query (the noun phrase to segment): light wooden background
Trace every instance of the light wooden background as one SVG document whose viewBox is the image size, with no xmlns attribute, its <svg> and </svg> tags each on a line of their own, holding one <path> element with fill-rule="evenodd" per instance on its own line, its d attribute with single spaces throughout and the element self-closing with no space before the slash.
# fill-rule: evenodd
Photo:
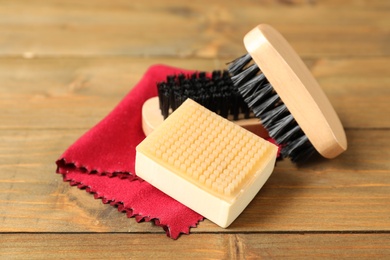
<svg viewBox="0 0 390 260">
<path fill-rule="evenodd" d="M 306 0 L 182 1 L 176 0 L 158 1 L 98 0 L 94 1 L 64 0 L 0 0 L 0 258 L 8 259 L 77 258 L 202 258 L 225 259 L 294 257 L 321 258 L 343 257 L 390 258 L 390 0 Z M 279 163 L 273 175 L 242 215 L 227 229 L 222 229 L 207 220 L 176 241 L 167 238 L 161 228 L 149 223 L 138 223 L 84 191 L 68 185 L 55 172 L 55 161 L 63 151 L 81 135 L 105 116 L 135 84 L 150 65 L 161 63 L 189 69 L 210 70 L 224 68 L 226 62 L 244 53 L 242 36 L 258 23 L 270 23 L 283 34 L 302 57 L 322 86 L 345 126 L 350 149 L 335 160 L 317 160 L 299 168 L 287 161 Z"/>
</svg>

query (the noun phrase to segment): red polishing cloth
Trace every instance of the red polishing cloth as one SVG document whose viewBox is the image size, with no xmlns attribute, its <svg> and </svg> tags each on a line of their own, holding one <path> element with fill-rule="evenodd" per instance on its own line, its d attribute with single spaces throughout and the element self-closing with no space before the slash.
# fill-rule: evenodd
<svg viewBox="0 0 390 260">
<path fill-rule="evenodd" d="M 141 111 L 143 103 L 148 99 L 157 95 L 156 82 L 165 80 L 167 75 L 193 72 L 162 65 L 151 66 L 138 84 L 133 88 L 108 116 L 87 132 L 65 151 L 57 161 L 57 172 L 63 175 L 64 180 L 69 181 L 71 185 L 76 185 L 80 188 L 85 188 L 89 192 L 94 194 L 95 198 L 101 198 L 103 202 L 118 206 L 118 210 L 126 212 L 129 217 L 135 217 L 137 221 L 154 221 L 155 224 L 163 227 L 169 237 L 176 239 L 182 233 L 188 234 L 190 227 L 196 227 L 197 223 L 203 219 L 203 217 L 155 188 L 146 182 L 139 179 L 135 176 L 135 158 L 136 152 L 135 147 L 145 138 L 141 123 Z"/>
</svg>

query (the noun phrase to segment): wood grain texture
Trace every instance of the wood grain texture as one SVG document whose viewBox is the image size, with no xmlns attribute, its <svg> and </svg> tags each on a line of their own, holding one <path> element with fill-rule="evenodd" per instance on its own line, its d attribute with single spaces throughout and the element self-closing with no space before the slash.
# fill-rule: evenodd
<svg viewBox="0 0 390 260">
<path fill-rule="evenodd" d="M 58 0 L 0 0 L 0 259 L 34 259 L 183 258 L 235 259 L 284 258 L 331 259 L 335 258 L 386 259 L 390 254 L 390 87 L 390 2 L 379 0 L 280 0 L 208 1 L 150 0 L 139 2 L 123 0 L 70 1 Z M 317 158 L 299 167 L 286 160 L 278 162 L 272 176 L 242 215 L 227 229 L 222 229 L 207 220 L 175 241 L 166 237 L 163 230 L 150 223 L 139 223 L 98 200 L 86 192 L 63 182 L 61 176 L 55 174 L 55 161 L 68 146 L 110 112 L 140 79 L 149 66 L 159 63 L 194 70 L 226 69 L 226 63 L 244 53 L 243 36 L 258 23 L 269 23 L 281 32 L 302 58 L 326 93 L 345 127 L 349 145 L 347 152 L 333 160 Z"/>
<path fill-rule="evenodd" d="M 0 54 L 5 55 L 30 57 L 35 56 L 97 56 L 106 55 L 204 57 L 238 56 L 243 52 L 242 37 L 252 28 L 260 23 L 268 23 L 274 25 L 291 43 L 301 56 L 348 56 L 389 55 L 389 51 L 388 1 L 350 0 L 339 4 L 334 1 L 276 1 L 264 0 L 255 2 L 248 0 L 237 2 L 219 0 L 210 2 L 200 1 L 184 2 L 176 0 L 164 1 L 131 2 L 123 0 L 110 1 L 98 0 L 92 4 L 75 1 L 47 0 L 33 1 L 13 1 L 1 0 L 0 5 L 0 32 L 2 36 Z"/>
<path fill-rule="evenodd" d="M 158 234 L 106 234 L 96 233 L 94 234 L 7 234 L 0 237 L 1 244 L 0 255 L 8 259 L 51 259 L 55 258 L 74 259 L 149 259 L 158 257 L 160 259 L 271 259 L 279 258 L 300 259 L 331 259 L 335 258 L 372 259 L 385 259 L 390 253 L 390 234 L 378 234 L 374 237 L 370 234 L 194 234 L 174 241 Z"/>
</svg>

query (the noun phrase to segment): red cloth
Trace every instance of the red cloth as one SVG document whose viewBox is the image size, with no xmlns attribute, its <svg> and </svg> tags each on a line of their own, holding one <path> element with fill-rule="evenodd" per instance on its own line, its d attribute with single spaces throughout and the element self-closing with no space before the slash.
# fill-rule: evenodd
<svg viewBox="0 0 390 260">
<path fill-rule="evenodd" d="M 163 227 L 169 237 L 176 239 L 182 233 L 188 234 L 191 227 L 196 227 L 197 223 L 203 219 L 203 217 L 135 176 L 135 147 L 145 138 L 141 124 L 141 111 L 143 103 L 149 98 L 157 95 L 156 82 L 165 80 L 167 75 L 193 72 L 162 65 L 155 65 L 150 67 L 138 84 L 133 88 L 108 116 L 87 132 L 65 151 L 57 161 L 57 172 L 63 175 L 64 181 L 69 181 L 71 185 L 76 185 L 80 188 L 85 188 L 89 192 L 94 194 L 95 198 L 101 198 L 103 202 L 118 206 L 118 210 L 127 212 L 128 217 L 135 217 L 137 221 L 154 221 L 155 224 Z"/>
</svg>

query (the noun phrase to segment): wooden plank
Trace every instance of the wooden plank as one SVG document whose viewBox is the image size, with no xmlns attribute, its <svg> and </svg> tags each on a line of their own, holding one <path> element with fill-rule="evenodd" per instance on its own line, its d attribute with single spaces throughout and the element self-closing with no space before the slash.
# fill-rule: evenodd
<svg viewBox="0 0 390 260">
<path fill-rule="evenodd" d="M 90 127 L 102 119 L 124 96 L 140 79 L 150 65 L 161 63 L 192 69 L 210 69 L 219 62 L 199 59 L 191 62 L 178 59 L 130 59 L 126 58 L 66 59 L 9 59 L 0 59 L 0 108 L 3 113 L 0 114 L 0 128 L 81 128 Z M 68 118 L 72 121 L 65 122 Z"/>
<path fill-rule="evenodd" d="M 141 3 L 123 1 L 96 1 L 92 4 L 88 2 L 58 0 L 54 1 L 42 0 L 33 2 L 24 0 L 14 1 L 2 0 L 0 4 L 0 28 L 1 42 L 0 55 L 8 56 L 12 55 L 29 57 L 36 56 L 98 56 L 105 55 L 207 57 L 212 58 L 216 57 L 239 56 L 244 50 L 242 43 L 243 35 L 259 23 L 269 23 L 281 31 L 303 57 L 389 55 L 389 34 L 388 1 L 362 1 L 352 0 L 337 4 L 334 0 L 322 1 L 243 1 L 194 1 L 183 4 L 180 0 L 163 1 L 149 1 Z"/>
<path fill-rule="evenodd" d="M 214 69 L 224 69 L 229 59 L 181 59 L 153 58 L 149 59 L 135 58 L 108 57 L 104 58 L 22 59 L 6 58 L 0 59 L 0 125 L 0 129 L 49 128 L 80 128 L 87 129 L 95 124 L 111 111 L 115 106 L 138 81 L 149 66 L 158 63 L 189 69 L 210 71 Z M 390 89 L 387 87 L 390 83 L 389 57 L 373 57 L 371 58 L 322 59 L 306 60 L 308 65 L 333 104 L 346 128 L 389 128 L 390 101 Z"/>
<path fill-rule="evenodd" d="M 323 88 L 337 112 L 345 127 L 356 128 L 389 128 L 390 118 L 387 116 L 390 112 L 390 108 L 389 104 L 390 98 L 390 89 L 387 87 L 390 83 L 390 66 L 388 66 L 390 60 L 384 57 L 378 59 L 373 57 L 363 59 L 356 58 L 346 59 L 317 59 L 311 67 L 311 69 L 315 77 Z"/>
<path fill-rule="evenodd" d="M 298 167 L 287 160 L 278 162 L 274 172 L 263 188 L 239 218 L 227 229 L 220 228 L 208 221 L 201 222 L 198 228 L 191 230 L 195 232 L 297 231 L 390 231 L 390 160 L 390 136 L 387 130 L 348 130 L 347 134 L 350 141 L 350 146 L 347 152 L 334 160 L 316 159 L 303 166 Z M 120 213 L 114 208 L 94 199 L 92 195 L 62 182 L 61 176 L 55 174 L 55 161 L 65 149 L 81 135 L 83 130 L 54 129 L 50 130 L 0 130 L 0 219 L 0 232 L 141 232 L 156 232 L 163 233 L 162 229 L 149 223 L 138 224 L 134 219 L 127 219 L 124 213 Z"/>
<path fill-rule="evenodd" d="M 102 204 L 100 200 L 96 200 L 89 194 L 74 187 L 70 187 L 68 183 L 63 182 L 61 176 L 55 173 L 56 168 L 55 161 L 61 154 L 83 131 L 78 130 L 72 131 L 12 131 L 0 133 L 1 146 L 0 165 L 1 176 L 0 181 L 0 231 L 17 232 L 23 230 L 28 232 L 55 231 L 75 232 L 84 231 L 120 231 L 124 232 L 149 230 L 156 232 L 164 232 L 158 227 L 151 227 L 151 223 L 137 224 L 134 219 L 129 221 L 124 214 L 119 212 L 113 207 Z"/>
<path fill-rule="evenodd" d="M 175 241 L 158 234 L 108 234 L 96 233 L 94 234 L 1 234 L 0 239 L 0 256 L 9 259 L 51 259 L 55 258 L 76 259 L 129 259 L 149 259 L 153 258 L 164 259 L 206 259 L 257 259 L 261 258 L 318 259 L 351 258 L 378 259 L 387 258 L 390 253 L 390 234 L 384 234 L 244 234 L 195 234 L 188 236 L 184 236 Z"/>
<path fill-rule="evenodd" d="M 101 258 L 173 258 L 249 259 L 268 258 L 345 258 L 386 259 L 390 254 L 390 134 L 390 105 L 389 29 L 390 19 L 388 13 L 390 2 L 381 0 L 332 0 L 316 1 L 298 0 L 198 1 L 186 2 L 175 0 L 138 2 L 123 0 L 108 1 L 46 0 L 0 0 L 0 259 Z M 281 31 L 307 63 L 335 107 L 347 129 L 349 148 L 345 154 L 332 161 L 316 158 L 299 167 L 286 160 L 277 163 L 275 171 L 264 187 L 245 211 L 228 229 L 222 229 L 206 220 L 191 230 L 192 234 L 174 241 L 166 237 L 163 230 L 150 223 L 137 223 L 113 207 L 103 204 L 85 191 L 69 186 L 55 172 L 55 159 L 83 133 L 103 118 L 136 83 L 151 64 L 160 63 L 191 69 L 208 70 L 225 68 L 225 63 L 244 52 L 242 36 L 259 22 L 269 23 Z"/>
</svg>

